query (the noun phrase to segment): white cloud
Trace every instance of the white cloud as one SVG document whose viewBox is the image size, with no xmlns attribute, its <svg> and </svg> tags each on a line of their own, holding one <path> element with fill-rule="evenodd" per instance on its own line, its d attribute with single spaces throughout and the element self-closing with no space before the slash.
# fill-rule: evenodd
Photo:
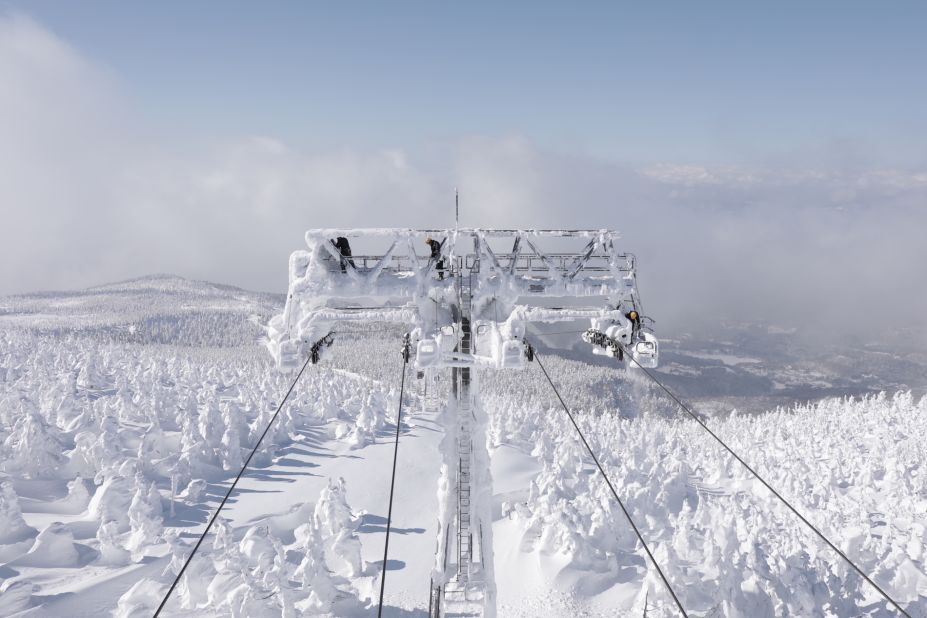
<svg viewBox="0 0 927 618">
<path fill-rule="evenodd" d="M 453 186 L 461 188 L 462 225 L 521 227 L 614 227 L 623 231 L 627 248 L 640 256 L 642 292 L 648 309 L 664 325 L 681 328 L 729 316 L 836 326 L 842 335 L 885 326 L 886 317 L 923 325 L 927 319 L 926 263 L 927 171 L 897 170 L 875 165 L 848 170 L 837 165 L 755 167 L 664 164 L 639 168 L 589 157 L 544 151 L 522 136 L 468 136 L 456 141 L 374 151 L 308 152 L 294 149 L 278 136 L 243 136 L 200 150 L 147 137 L 121 96 L 117 82 L 53 35 L 25 17 L 0 17 L 0 288 L 0 293 L 78 287 L 154 272 L 169 272 L 266 290 L 284 290 L 288 254 L 301 246 L 303 231 L 309 227 L 406 226 L 453 226 Z"/>
</svg>

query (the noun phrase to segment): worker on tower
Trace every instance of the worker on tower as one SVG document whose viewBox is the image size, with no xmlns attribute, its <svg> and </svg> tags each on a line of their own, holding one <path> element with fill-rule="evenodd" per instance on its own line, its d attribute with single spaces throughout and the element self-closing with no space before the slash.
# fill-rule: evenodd
<svg viewBox="0 0 927 618">
<path fill-rule="evenodd" d="M 346 273 L 346 262 L 349 262 L 353 268 L 355 265 L 352 259 L 352 253 L 348 239 L 340 235 L 336 240 L 331 241 L 334 246 L 338 249 L 341 256 L 340 263 L 341 272 Z"/>
<path fill-rule="evenodd" d="M 435 267 L 438 273 L 439 280 L 443 280 L 444 274 L 445 263 L 441 256 L 441 250 L 444 241 L 439 242 L 428 236 L 425 241 L 430 247 L 430 256 L 432 260 L 436 261 Z"/>
<path fill-rule="evenodd" d="M 641 315 L 635 310 L 633 309 L 624 315 L 631 322 L 632 328 L 632 341 L 637 341 L 641 325 Z"/>
</svg>

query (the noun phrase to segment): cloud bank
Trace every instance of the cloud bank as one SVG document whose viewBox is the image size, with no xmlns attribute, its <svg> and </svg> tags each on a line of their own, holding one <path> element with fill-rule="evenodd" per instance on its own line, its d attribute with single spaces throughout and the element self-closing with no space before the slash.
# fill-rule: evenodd
<svg viewBox="0 0 927 618">
<path fill-rule="evenodd" d="M 672 331 L 718 326 L 722 318 L 811 325 L 846 338 L 873 339 L 873 334 L 895 325 L 923 327 L 927 321 L 927 169 L 887 167 L 864 156 L 803 157 L 763 164 L 704 165 L 672 162 L 646 166 L 542 149 L 523 135 L 477 135 L 381 150 L 312 151 L 288 146 L 285 136 L 230 136 L 226 142 L 208 145 L 179 143 L 147 133 L 143 120 L 135 117 L 116 80 L 41 26 L 21 16 L 0 16 L 0 283 L 0 294 L 82 287 L 155 272 L 167 272 L 268 291 L 285 291 L 287 255 L 300 246 L 307 227 L 453 226 L 453 187 L 461 188 L 462 225 L 485 227 L 608 227 L 622 230 L 626 249 L 639 255 L 641 289 L 647 311 Z"/>
</svg>

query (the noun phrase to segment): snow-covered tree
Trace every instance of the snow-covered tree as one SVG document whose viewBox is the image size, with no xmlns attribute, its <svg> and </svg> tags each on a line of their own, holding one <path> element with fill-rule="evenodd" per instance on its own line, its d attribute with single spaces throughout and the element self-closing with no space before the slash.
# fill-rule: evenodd
<svg viewBox="0 0 927 618">
<path fill-rule="evenodd" d="M 18 474 L 28 478 L 48 478 L 56 476 L 59 468 L 65 461 L 62 444 L 57 437 L 57 432 L 36 412 L 22 415 L 0 447 L 0 470 Z"/>
<path fill-rule="evenodd" d="M 0 561 L 7 561 L 29 549 L 33 538 L 37 535 L 37 531 L 26 523 L 21 511 L 17 495 L 11 482 L 4 480 L 0 480 Z"/>
<path fill-rule="evenodd" d="M 300 582 L 302 591 L 309 595 L 297 604 L 297 608 L 311 615 L 312 612 L 325 613 L 330 611 L 331 603 L 335 600 L 336 589 L 332 581 L 332 576 L 325 557 L 325 544 L 318 528 L 313 523 L 300 525 L 295 531 L 296 540 L 304 555 L 294 574 L 295 579 Z"/>
<path fill-rule="evenodd" d="M 109 566 L 122 566 L 128 564 L 131 559 L 131 553 L 121 544 L 119 532 L 119 526 L 117 522 L 113 521 L 106 521 L 101 523 L 96 535 L 98 546 L 99 556 L 97 560 L 98 563 Z"/>
<path fill-rule="evenodd" d="M 163 529 L 163 523 L 161 497 L 155 483 L 146 484 L 143 477 L 137 480 L 137 487 L 128 510 L 131 533 L 127 545 L 128 549 L 137 554 L 143 549 L 159 540 Z"/>
<path fill-rule="evenodd" d="M 114 475 L 106 478 L 101 486 L 97 488 L 88 506 L 89 515 L 101 522 L 115 522 L 120 532 L 128 530 L 130 526 L 129 509 L 133 501 L 134 488 L 131 482 L 123 476 Z"/>
<path fill-rule="evenodd" d="M 340 478 L 336 480 L 330 480 L 328 486 L 323 489 L 314 511 L 313 520 L 315 526 L 327 540 L 327 546 L 332 554 L 341 560 L 345 566 L 350 577 L 356 577 L 364 573 L 365 567 L 361 554 L 361 543 L 357 533 L 362 517 L 352 511 L 347 501 L 345 480 Z"/>
</svg>

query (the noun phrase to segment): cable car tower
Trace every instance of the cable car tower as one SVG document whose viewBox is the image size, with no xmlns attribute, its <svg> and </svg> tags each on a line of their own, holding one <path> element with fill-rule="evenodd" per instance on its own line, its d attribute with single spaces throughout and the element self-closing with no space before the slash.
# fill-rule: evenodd
<svg viewBox="0 0 927 618">
<path fill-rule="evenodd" d="M 408 344 L 414 352 L 414 364 L 430 389 L 441 375 L 450 373 L 450 394 L 444 414 L 446 433 L 439 491 L 439 527 L 429 603 L 431 617 L 496 616 L 492 545 L 491 478 L 485 432 L 488 420 L 480 402 L 477 370 L 519 370 L 533 358 L 533 347 L 524 339 L 529 324 L 589 320 L 583 339 L 594 346 L 593 352 L 622 358 L 626 350 L 642 367 L 656 367 L 660 350 L 637 295 L 635 255 L 616 250 L 617 233 L 611 230 L 369 229 L 316 229 L 306 232 L 307 249 L 292 253 L 289 264 L 289 289 L 284 313 L 270 321 L 270 348 L 281 368 L 298 368 L 307 357 L 317 361 L 340 322 L 395 322 L 409 325 Z M 349 255 L 346 245 L 356 249 L 369 244 L 381 247 L 378 255 Z M 554 245 L 571 245 L 572 252 L 549 250 Z M 425 239 L 434 241 L 429 251 Z"/>
</svg>

